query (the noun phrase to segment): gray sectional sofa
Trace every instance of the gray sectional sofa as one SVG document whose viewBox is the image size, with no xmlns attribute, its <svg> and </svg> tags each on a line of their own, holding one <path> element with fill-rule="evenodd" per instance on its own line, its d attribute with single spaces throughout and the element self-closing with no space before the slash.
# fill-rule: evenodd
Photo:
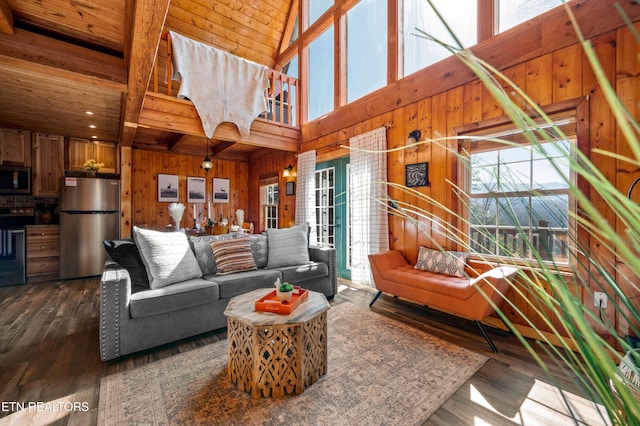
<svg viewBox="0 0 640 426">
<path fill-rule="evenodd" d="M 329 298 L 337 293 L 336 251 L 332 248 L 308 246 L 307 241 L 308 226 L 301 225 L 283 230 L 268 230 L 267 234 L 193 237 L 187 241 L 186 235 L 178 233 L 164 233 L 134 228 L 134 240 L 105 241 L 104 245 L 113 260 L 106 262 L 101 281 L 100 331 L 99 342 L 101 359 L 105 361 L 226 326 L 227 322 L 223 313 L 231 297 L 259 288 L 272 288 L 277 278 L 323 294 Z M 247 256 L 247 246 L 251 254 Z"/>
</svg>

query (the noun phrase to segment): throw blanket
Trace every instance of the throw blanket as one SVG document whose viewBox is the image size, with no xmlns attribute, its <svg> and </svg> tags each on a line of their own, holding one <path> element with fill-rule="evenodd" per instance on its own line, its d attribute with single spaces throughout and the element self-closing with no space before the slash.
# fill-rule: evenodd
<svg viewBox="0 0 640 426">
<path fill-rule="evenodd" d="M 236 124 L 242 138 L 249 138 L 251 124 L 256 117 L 267 110 L 265 91 L 269 86 L 267 67 L 249 61 L 170 31 L 172 46 L 174 71 L 171 78 L 181 82 L 178 97 L 191 99 L 200 117 L 207 138 L 211 138 L 219 124 L 226 121 Z"/>
</svg>

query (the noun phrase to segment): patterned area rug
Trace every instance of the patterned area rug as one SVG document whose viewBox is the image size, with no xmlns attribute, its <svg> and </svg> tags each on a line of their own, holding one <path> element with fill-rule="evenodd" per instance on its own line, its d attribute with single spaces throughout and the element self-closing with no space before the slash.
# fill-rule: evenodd
<svg viewBox="0 0 640 426">
<path fill-rule="evenodd" d="M 144 424 L 149 425 L 191 424 L 212 425 L 306 425 L 310 424 L 341 425 L 367 424 L 371 425 L 420 424 L 428 418 L 488 360 L 485 356 L 459 347 L 371 311 L 348 303 L 334 305 L 328 312 L 328 373 L 299 395 L 273 399 L 252 399 L 250 395 L 237 390 L 227 379 L 227 341 L 222 341 L 127 371 L 105 377 L 101 380 L 98 419 L 98 425 Z"/>
</svg>

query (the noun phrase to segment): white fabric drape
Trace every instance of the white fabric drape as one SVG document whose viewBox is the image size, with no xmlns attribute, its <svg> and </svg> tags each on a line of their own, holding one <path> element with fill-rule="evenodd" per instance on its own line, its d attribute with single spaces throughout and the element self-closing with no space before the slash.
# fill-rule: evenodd
<svg viewBox="0 0 640 426">
<path fill-rule="evenodd" d="M 315 184 L 316 150 L 311 150 L 298 155 L 297 164 L 297 183 L 296 200 L 295 221 L 296 225 L 308 222 L 311 228 L 311 232 L 309 236 L 310 243 L 317 243 L 315 204 Z"/>
<path fill-rule="evenodd" d="M 374 287 L 371 273 L 368 254 L 389 250 L 388 222 L 386 206 L 387 190 L 387 158 L 385 150 L 387 145 L 386 136 L 386 130 L 384 127 L 350 138 L 350 186 L 351 202 L 350 209 L 352 228 L 351 232 L 352 246 L 351 280 L 356 283 Z"/>
</svg>

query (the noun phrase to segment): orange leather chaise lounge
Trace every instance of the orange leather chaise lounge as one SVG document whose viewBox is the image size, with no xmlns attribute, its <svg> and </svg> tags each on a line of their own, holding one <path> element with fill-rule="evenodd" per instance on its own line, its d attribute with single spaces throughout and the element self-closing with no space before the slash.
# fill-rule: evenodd
<svg viewBox="0 0 640 426">
<path fill-rule="evenodd" d="M 369 259 L 376 288 L 378 292 L 370 304 L 372 307 L 383 292 L 415 302 L 465 318 L 472 320 L 477 324 L 493 352 L 497 352 L 497 348 L 489 336 L 481 321 L 495 311 L 487 299 L 491 300 L 498 307 L 503 303 L 510 287 L 509 281 L 517 274 L 517 268 L 508 266 L 495 267 L 479 275 L 469 268 L 462 266 L 459 276 L 454 276 L 439 272 L 434 272 L 418 269 L 408 263 L 399 251 L 394 250 L 370 255 Z"/>
</svg>

